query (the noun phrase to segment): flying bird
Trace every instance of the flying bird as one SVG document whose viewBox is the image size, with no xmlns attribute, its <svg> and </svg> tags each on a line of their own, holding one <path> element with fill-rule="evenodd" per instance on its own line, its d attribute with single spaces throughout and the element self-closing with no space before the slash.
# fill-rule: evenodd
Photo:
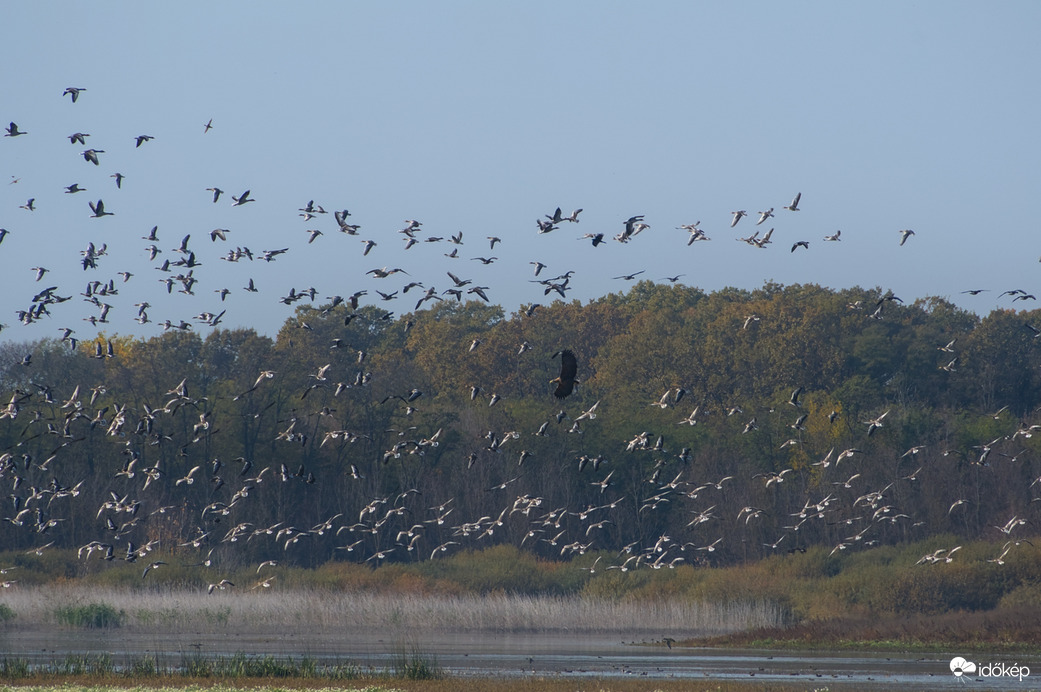
<svg viewBox="0 0 1041 692">
<path fill-rule="evenodd" d="M 559 399 L 563 399 L 570 395 L 574 390 L 575 385 L 579 383 L 576 378 L 577 372 L 577 361 L 573 352 L 569 349 L 565 349 L 554 354 L 554 359 L 558 354 L 561 359 L 560 371 L 558 377 L 552 380 L 551 383 L 558 383 L 553 395 Z"/>
<path fill-rule="evenodd" d="M 797 407 L 801 407 L 801 403 L 800 398 L 804 390 L 805 389 L 801 386 L 793 391 L 788 402 L 790 404 Z"/>
<path fill-rule="evenodd" d="M 801 192 L 797 193 L 792 202 L 790 206 L 785 206 L 784 209 L 791 211 L 799 211 L 798 205 L 799 205 L 801 198 Z"/>
<path fill-rule="evenodd" d="M 105 211 L 103 200 L 99 199 L 96 203 L 92 202 L 88 202 L 90 208 L 93 213 L 92 218 L 100 218 L 106 215 L 114 215 L 114 213 Z"/>
</svg>

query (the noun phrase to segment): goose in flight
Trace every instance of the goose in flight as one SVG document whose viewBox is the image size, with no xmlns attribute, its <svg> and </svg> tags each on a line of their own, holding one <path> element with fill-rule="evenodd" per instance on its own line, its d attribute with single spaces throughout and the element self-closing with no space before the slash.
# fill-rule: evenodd
<svg viewBox="0 0 1041 692">
<path fill-rule="evenodd" d="M 75 87 L 67 87 L 63 92 L 62 96 L 69 95 L 72 103 L 76 103 L 80 93 L 87 90 L 85 88 Z"/>
<path fill-rule="evenodd" d="M 90 148 L 82 152 L 82 154 L 85 160 L 99 167 L 99 159 L 97 155 L 101 153 L 105 153 L 105 150 L 98 150 Z"/>
<path fill-rule="evenodd" d="M 751 236 L 739 238 L 735 239 L 741 242 L 745 242 L 750 245 L 757 245 L 759 241 L 758 236 L 759 231 L 757 229 Z"/>
<path fill-rule="evenodd" d="M 103 200 L 99 199 L 96 203 L 92 202 L 88 202 L 90 208 L 93 213 L 92 218 L 100 218 L 107 215 L 114 215 L 114 213 L 105 211 Z"/>
<path fill-rule="evenodd" d="M 12 121 L 6 129 L 5 137 L 14 137 L 26 134 L 29 134 L 25 131 L 19 131 L 17 124 Z"/>
<path fill-rule="evenodd" d="M 733 217 L 730 226 L 735 227 L 737 223 L 741 220 L 741 218 L 747 215 L 747 212 L 743 210 L 733 211 L 732 213 Z"/>
<path fill-rule="evenodd" d="M 809 241 L 798 241 L 792 245 L 790 252 L 794 253 L 797 248 L 802 247 L 808 250 L 809 246 Z"/>
<path fill-rule="evenodd" d="M 883 427 L 882 421 L 888 414 L 890 410 L 887 410 L 878 417 L 868 421 L 861 421 L 868 426 L 868 436 L 872 435 L 876 429 Z"/>
<path fill-rule="evenodd" d="M 647 270 L 641 270 L 632 274 L 624 275 L 613 277 L 615 279 L 621 279 L 629 281 L 635 280 L 635 277 L 645 272 Z"/>
<path fill-rule="evenodd" d="M 763 237 L 757 239 L 753 239 L 751 244 L 752 244 L 761 249 L 764 249 L 766 245 L 771 244 L 771 236 L 774 229 L 771 227 Z"/>
<path fill-rule="evenodd" d="M 229 587 L 235 586 L 233 583 L 226 579 L 222 579 L 219 583 L 210 583 L 208 586 L 207 593 L 212 594 L 216 590 L 223 590 Z"/>
<path fill-rule="evenodd" d="M 800 386 L 793 391 L 788 402 L 790 404 L 797 407 L 801 407 L 801 403 L 800 398 L 804 391 L 804 387 Z"/>
<path fill-rule="evenodd" d="M 256 201 L 249 197 L 250 192 L 249 188 L 238 197 L 232 196 L 234 202 L 234 206 L 240 206 L 246 204 L 247 202 L 251 202 Z"/>
<path fill-rule="evenodd" d="M 903 246 L 908 238 L 913 235 L 914 235 L 914 231 L 909 229 L 898 231 L 901 235 L 900 246 Z"/>
<path fill-rule="evenodd" d="M 146 577 L 149 571 L 156 569 L 161 566 L 169 563 L 159 560 L 153 562 L 146 566 L 142 575 L 142 579 Z"/>
<path fill-rule="evenodd" d="M 687 243 L 688 247 L 697 241 L 707 241 L 712 240 L 705 233 L 703 229 L 699 228 L 700 220 L 698 222 L 681 226 L 680 228 L 688 231 L 689 235 Z"/>
<path fill-rule="evenodd" d="M 840 236 L 842 231 L 838 230 L 833 234 L 824 237 L 823 240 L 828 241 L 839 241 L 841 240 Z"/>
<path fill-rule="evenodd" d="M 210 118 L 206 124 L 204 126 L 204 134 L 208 132 L 213 127 L 212 124 L 212 118 Z"/>
<path fill-rule="evenodd" d="M 73 194 L 87 190 L 78 186 L 78 182 L 73 184 L 65 188 L 65 192 L 69 194 Z"/>
<path fill-rule="evenodd" d="M 140 135 L 135 137 L 136 144 L 134 148 L 140 147 L 143 143 L 154 139 L 154 136 L 144 135 Z"/>
<path fill-rule="evenodd" d="M 696 406 L 688 417 L 682 420 L 677 423 L 679 425 L 685 425 L 693 426 L 697 424 L 696 417 L 699 411 L 700 406 Z"/>
<path fill-rule="evenodd" d="M 672 392 L 671 388 L 661 396 L 660 401 L 653 402 L 648 405 L 652 406 L 656 406 L 662 409 L 666 409 L 669 405 L 668 401 Z"/>
<path fill-rule="evenodd" d="M 755 225 L 760 225 L 767 219 L 774 216 L 773 212 L 775 208 L 771 207 L 771 208 L 765 211 L 759 211 L 759 218 Z"/>
<path fill-rule="evenodd" d="M 784 209 L 791 211 L 799 211 L 798 205 L 799 205 L 801 198 L 801 192 L 797 193 L 792 202 L 790 206 L 785 206 Z"/>
<path fill-rule="evenodd" d="M 92 135 L 86 133 L 76 132 L 68 137 L 72 144 L 79 144 L 85 146 L 85 138 Z"/>
<path fill-rule="evenodd" d="M 631 217 L 624 222 L 625 230 L 614 238 L 620 242 L 626 243 L 633 236 L 650 227 L 648 224 L 643 223 L 644 215 L 636 215 Z"/>
</svg>

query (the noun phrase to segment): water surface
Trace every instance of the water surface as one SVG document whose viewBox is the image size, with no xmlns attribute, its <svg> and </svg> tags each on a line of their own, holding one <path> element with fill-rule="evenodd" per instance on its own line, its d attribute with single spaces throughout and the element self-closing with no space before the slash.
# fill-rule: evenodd
<svg viewBox="0 0 1041 692">
<path fill-rule="evenodd" d="M 643 677 L 650 679 L 695 679 L 806 683 L 808 688 L 891 690 L 996 689 L 1024 691 L 1041 688 L 1041 657 L 970 656 L 966 658 L 1025 665 L 1036 671 L 1032 678 L 957 678 L 949 670 L 950 655 L 926 654 L 822 652 L 666 647 L 652 637 L 577 633 L 539 633 L 439 632 L 407 630 L 321 632 L 302 628 L 276 631 L 206 631 L 150 629 L 138 626 L 92 630 L 32 626 L 10 629 L 0 635 L 0 648 L 4 655 L 23 657 L 40 664 L 62 660 L 67 655 L 110 653 L 117 665 L 148 655 L 157 657 L 161 665 L 176 669 L 185 656 L 231 656 L 237 654 L 299 658 L 307 656 L 328 664 L 350 662 L 375 671 L 390 669 L 402 653 L 428 656 L 454 676 L 554 676 L 582 678 Z"/>
</svg>

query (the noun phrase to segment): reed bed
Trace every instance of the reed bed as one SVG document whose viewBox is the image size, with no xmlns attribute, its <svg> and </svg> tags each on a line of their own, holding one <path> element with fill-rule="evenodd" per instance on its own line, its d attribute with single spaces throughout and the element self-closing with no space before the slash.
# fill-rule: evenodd
<svg viewBox="0 0 1041 692">
<path fill-rule="evenodd" d="M 714 681 L 708 682 L 684 680 L 591 680 L 581 683 L 568 679 L 534 677 L 519 679 L 477 678 L 453 678 L 417 681 L 409 680 L 377 681 L 352 683 L 346 686 L 314 687 L 311 680 L 281 680 L 274 687 L 261 680 L 250 681 L 249 692 L 281 692 L 300 689 L 309 692 L 573 692 L 586 689 L 602 692 L 826 692 L 829 688 L 825 686 L 808 687 L 804 685 Z M 189 682 L 184 684 L 170 683 L 148 685 L 128 684 L 121 680 L 99 682 L 92 679 L 83 681 L 71 681 L 60 684 L 36 684 L 13 687 L 0 686 L 0 691 L 33 692 L 241 692 L 244 688 L 238 683 Z M 878 686 L 878 692 L 886 692 L 887 687 Z"/>
<path fill-rule="evenodd" d="M 421 631 L 643 633 L 681 632 L 707 635 L 784 625 L 782 609 L 773 603 L 735 601 L 724 604 L 692 602 L 681 599 L 611 599 L 583 596 L 548 596 L 505 594 L 440 595 L 357 593 L 320 590 L 250 591 L 225 591 L 212 594 L 188 590 L 134 590 L 70 584 L 15 589 L 3 595 L 4 604 L 15 614 L 7 626 L 72 626 L 67 613 L 81 609 L 118 613 L 111 626 L 158 628 L 166 630 L 237 630 L 318 631 L 401 628 Z"/>
</svg>

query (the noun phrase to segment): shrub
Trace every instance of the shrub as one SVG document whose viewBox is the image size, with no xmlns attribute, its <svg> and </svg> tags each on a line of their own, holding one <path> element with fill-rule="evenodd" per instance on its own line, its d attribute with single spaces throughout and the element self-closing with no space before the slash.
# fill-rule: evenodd
<svg viewBox="0 0 1041 692">
<path fill-rule="evenodd" d="M 458 583 L 469 592 L 483 594 L 498 592 L 526 594 L 531 593 L 560 593 L 561 585 L 549 579 L 544 566 L 535 556 L 504 544 L 477 551 L 466 550 L 445 559 L 425 561 L 415 568 L 429 579 L 445 579 Z"/>
<path fill-rule="evenodd" d="M 1028 608 L 1036 608 L 1038 603 L 1041 603 L 1041 584 L 1031 583 L 1029 584 L 1023 584 L 1015 588 L 1004 595 L 999 602 L 999 608 L 1014 611 L 1021 611 Z"/>
<path fill-rule="evenodd" d="M 59 606 L 56 611 L 56 617 L 59 623 L 84 628 L 97 628 L 120 627 L 127 616 L 124 610 L 117 610 L 111 605 L 100 603 L 91 603 L 83 606 Z"/>
</svg>

